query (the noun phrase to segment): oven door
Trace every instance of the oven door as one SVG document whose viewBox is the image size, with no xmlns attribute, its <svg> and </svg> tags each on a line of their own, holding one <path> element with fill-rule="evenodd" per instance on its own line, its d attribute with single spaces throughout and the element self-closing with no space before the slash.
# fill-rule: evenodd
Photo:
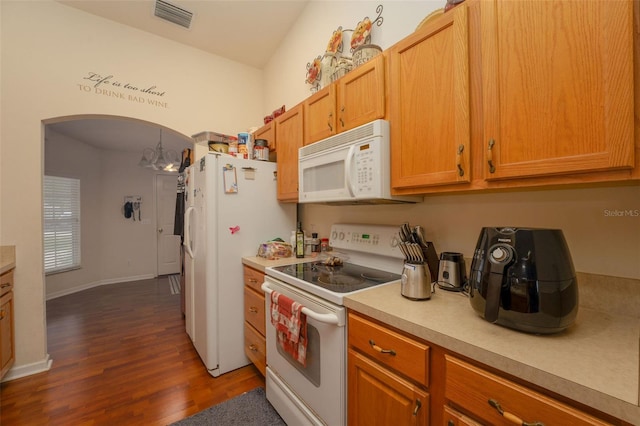
<svg viewBox="0 0 640 426">
<path fill-rule="evenodd" d="M 262 289 L 266 292 L 265 303 L 266 312 L 270 312 L 270 292 L 276 291 L 290 298 L 304 306 L 303 313 L 307 314 L 307 346 L 306 367 L 295 360 L 279 346 L 276 340 L 276 331 L 267 314 L 266 329 L 267 353 L 267 397 L 272 404 L 288 424 L 301 424 L 303 418 L 310 424 L 344 425 L 346 421 L 346 343 L 345 308 L 330 303 L 266 275 Z"/>
</svg>

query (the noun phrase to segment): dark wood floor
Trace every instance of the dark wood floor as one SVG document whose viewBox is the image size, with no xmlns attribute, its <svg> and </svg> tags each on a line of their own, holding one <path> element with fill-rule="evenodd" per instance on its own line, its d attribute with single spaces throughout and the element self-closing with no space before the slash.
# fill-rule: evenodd
<svg viewBox="0 0 640 426">
<path fill-rule="evenodd" d="M 47 372 L 3 383 L 0 388 L 0 425 L 166 425 L 264 384 L 264 379 L 252 365 L 214 378 L 207 373 L 185 331 L 180 306 L 180 295 L 171 295 L 168 278 L 162 278 L 102 286 L 52 300 L 47 303 L 48 352 L 53 360 L 52 368 Z"/>
</svg>

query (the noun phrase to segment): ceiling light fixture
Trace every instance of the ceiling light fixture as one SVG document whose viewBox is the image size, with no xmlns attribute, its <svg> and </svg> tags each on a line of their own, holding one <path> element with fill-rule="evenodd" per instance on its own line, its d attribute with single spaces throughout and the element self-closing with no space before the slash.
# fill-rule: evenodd
<svg viewBox="0 0 640 426">
<path fill-rule="evenodd" d="M 173 172 L 178 170 L 179 162 L 177 153 L 172 150 L 165 150 L 162 145 L 162 129 L 160 129 L 160 139 L 155 149 L 149 148 L 145 148 L 143 151 L 142 157 L 138 165 L 145 168 L 150 168 L 154 170 L 160 170 Z"/>
</svg>

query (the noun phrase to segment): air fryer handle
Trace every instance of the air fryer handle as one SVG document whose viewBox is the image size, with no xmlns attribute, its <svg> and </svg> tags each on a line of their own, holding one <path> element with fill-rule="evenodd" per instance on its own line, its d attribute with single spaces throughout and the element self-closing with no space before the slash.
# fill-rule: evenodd
<svg viewBox="0 0 640 426">
<path fill-rule="evenodd" d="M 494 323 L 498 318 L 500 303 L 500 298 L 502 283 L 502 275 L 495 274 L 491 273 L 487 283 L 487 291 L 485 303 L 484 319 L 492 323 Z"/>
</svg>

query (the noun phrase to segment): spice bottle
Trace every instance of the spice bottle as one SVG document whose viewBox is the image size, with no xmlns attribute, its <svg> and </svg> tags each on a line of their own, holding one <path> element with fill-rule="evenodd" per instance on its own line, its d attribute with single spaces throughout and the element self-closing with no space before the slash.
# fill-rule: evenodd
<svg viewBox="0 0 640 426">
<path fill-rule="evenodd" d="M 322 238 L 321 241 L 321 247 L 320 251 L 324 253 L 325 252 L 329 251 L 329 242 L 328 238 Z"/>
</svg>

